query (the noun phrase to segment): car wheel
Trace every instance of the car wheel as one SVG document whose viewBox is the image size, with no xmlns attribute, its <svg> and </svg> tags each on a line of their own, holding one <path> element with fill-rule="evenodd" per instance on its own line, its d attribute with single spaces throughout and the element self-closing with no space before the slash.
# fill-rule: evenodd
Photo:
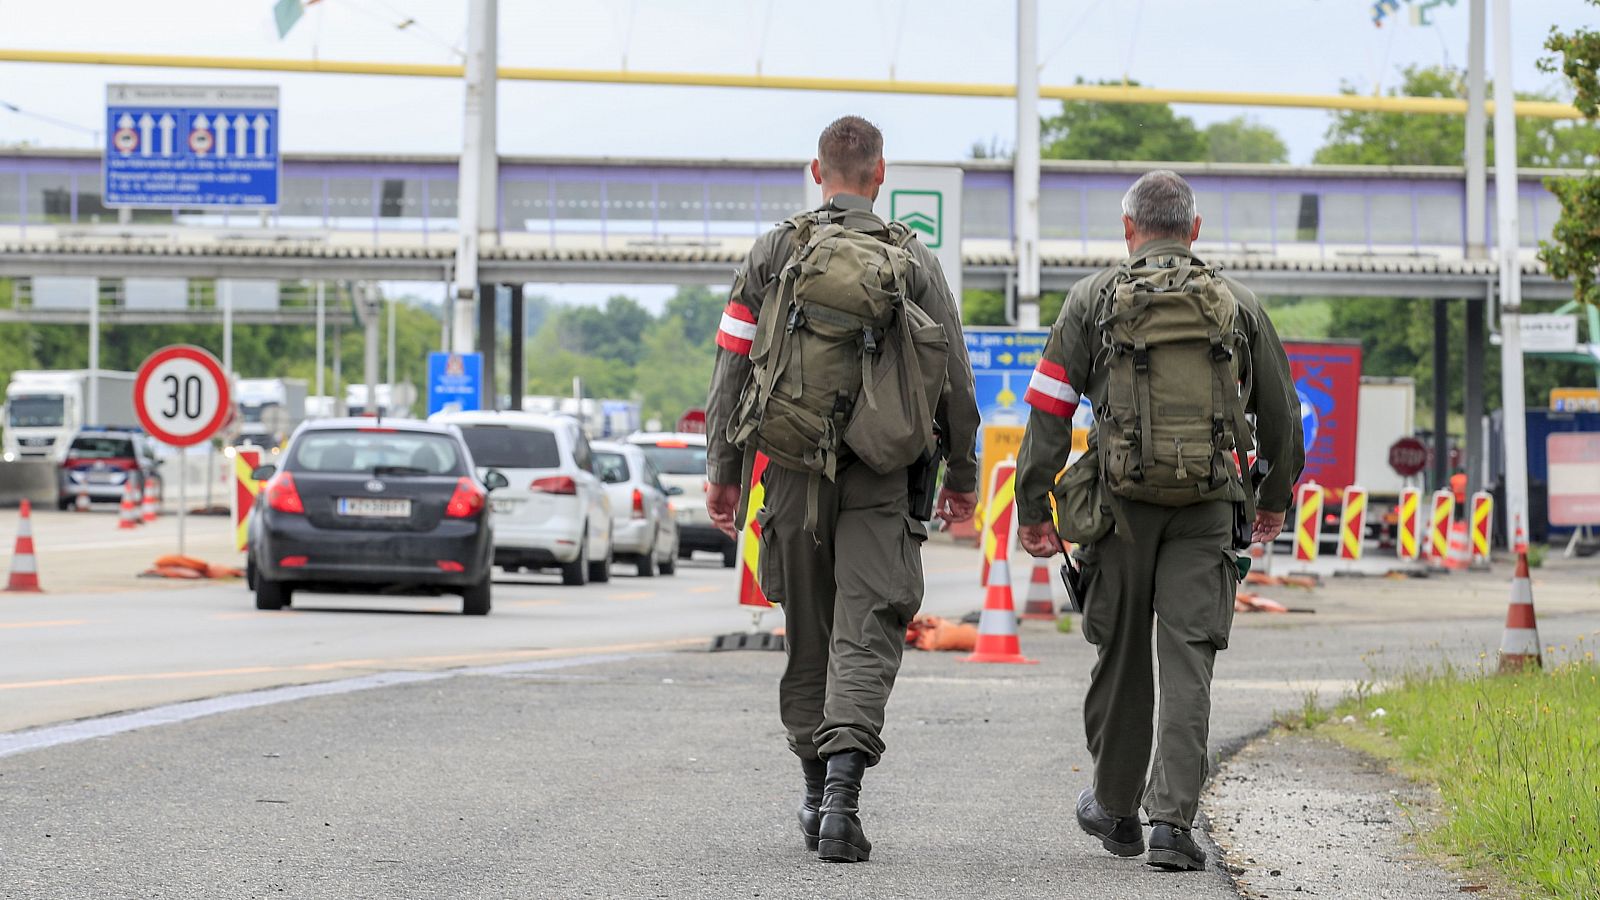
<svg viewBox="0 0 1600 900">
<path fill-rule="evenodd" d="M 487 572 L 479 582 L 464 589 L 463 594 L 463 615 L 478 616 L 487 615 L 491 608 L 491 580 Z"/>
<path fill-rule="evenodd" d="M 653 541 L 653 545 L 637 557 L 636 564 L 636 573 L 639 578 L 653 578 L 657 573 L 656 547 Z"/>
<path fill-rule="evenodd" d="M 724 568 L 734 568 L 737 563 L 737 547 L 731 544 L 722 550 L 722 564 Z"/>
<path fill-rule="evenodd" d="M 590 570 L 588 562 L 587 546 L 588 542 L 586 534 L 579 542 L 580 547 L 578 556 L 573 562 L 565 564 L 561 567 L 563 584 L 570 586 L 582 586 L 587 584 Z"/>
<path fill-rule="evenodd" d="M 605 583 L 610 581 L 611 568 L 614 561 L 614 550 L 609 535 L 607 541 L 606 555 L 604 559 L 591 564 L 589 574 L 591 582 L 598 583 Z"/>
<path fill-rule="evenodd" d="M 258 572 L 252 556 L 247 556 L 246 577 L 247 588 L 252 591 L 256 588 Z"/>
<path fill-rule="evenodd" d="M 255 601 L 257 610 L 279 610 L 291 604 L 292 597 L 292 588 L 287 583 L 266 579 L 258 574 L 255 587 Z"/>
</svg>

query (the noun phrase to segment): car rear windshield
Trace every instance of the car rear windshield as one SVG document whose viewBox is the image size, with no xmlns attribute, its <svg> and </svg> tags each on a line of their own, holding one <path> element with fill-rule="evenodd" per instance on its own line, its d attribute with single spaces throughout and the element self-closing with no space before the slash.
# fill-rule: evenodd
<svg viewBox="0 0 1600 900">
<path fill-rule="evenodd" d="M 448 435 L 419 432 L 374 430 L 313 431 L 303 434 L 295 445 L 292 471 L 324 473 L 371 473 L 381 469 L 393 474 L 443 475 L 465 474 L 457 442 Z"/>
<path fill-rule="evenodd" d="M 629 467 L 625 456 L 621 454 L 607 451 L 594 451 L 594 463 L 595 473 L 605 484 L 620 484 L 629 482 Z"/>
<path fill-rule="evenodd" d="M 84 459 L 94 459 L 133 458 L 135 454 L 131 440 L 127 438 L 109 437 L 80 437 L 74 439 L 68 455 Z"/>
<path fill-rule="evenodd" d="M 706 471 L 707 451 L 705 447 L 661 445 L 648 445 L 641 445 L 645 455 L 661 473 L 671 475 L 704 475 Z"/>
<path fill-rule="evenodd" d="M 460 426 L 476 466 L 490 468 L 529 469 L 549 469 L 562 467 L 557 437 L 548 430 L 533 428 L 514 428 L 502 426 Z"/>
</svg>

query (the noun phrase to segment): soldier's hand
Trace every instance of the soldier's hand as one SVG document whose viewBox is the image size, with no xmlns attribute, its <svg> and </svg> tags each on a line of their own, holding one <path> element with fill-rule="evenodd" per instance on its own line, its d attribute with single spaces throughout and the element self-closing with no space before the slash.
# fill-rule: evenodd
<svg viewBox="0 0 1600 900">
<path fill-rule="evenodd" d="M 935 516 L 951 524 L 968 521 L 973 516 L 977 501 L 976 492 L 957 492 L 942 488 L 937 499 Z"/>
<path fill-rule="evenodd" d="M 1274 540 L 1282 530 L 1286 517 L 1286 512 L 1273 512 L 1262 509 L 1258 509 L 1253 525 L 1253 540 L 1258 543 L 1266 544 Z"/>
<path fill-rule="evenodd" d="M 737 539 L 737 528 L 734 522 L 742 488 L 736 484 L 708 484 L 706 491 L 706 506 L 713 526 L 731 538 Z"/>
<path fill-rule="evenodd" d="M 1019 539 L 1024 549 L 1032 556 L 1038 558 L 1049 558 L 1064 552 L 1060 538 L 1053 523 L 1047 522 L 1028 525 L 1019 525 Z"/>
</svg>

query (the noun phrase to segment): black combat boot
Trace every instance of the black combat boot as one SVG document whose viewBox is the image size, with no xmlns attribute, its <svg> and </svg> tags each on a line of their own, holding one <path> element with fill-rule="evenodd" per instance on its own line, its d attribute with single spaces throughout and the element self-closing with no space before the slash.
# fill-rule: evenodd
<svg viewBox="0 0 1600 900">
<path fill-rule="evenodd" d="M 1159 822 L 1154 824 L 1150 839 L 1150 848 L 1147 861 L 1148 865 L 1172 871 L 1204 870 L 1207 855 L 1199 848 L 1191 837 L 1189 829 Z"/>
<path fill-rule="evenodd" d="M 1090 786 L 1080 793 L 1077 804 L 1077 821 L 1083 831 L 1100 839 L 1104 848 L 1118 857 L 1134 857 L 1144 852 L 1143 830 L 1138 816 L 1124 817 L 1114 817 L 1100 805 Z"/>
<path fill-rule="evenodd" d="M 826 762 L 820 759 L 802 759 L 801 763 L 804 780 L 804 789 L 797 815 L 807 850 L 816 851 L 818 847 L 821 814 L 820 807 L 823 799 L 827 772 Z"/>
<path fill-rule="evenodd" d="M 869 860 L 871 844 L 865 837 L 858 816 L 861 781 L 868 762 L 868 756 L 862 751 L 849 751 L 829 756 L 826 760 L 826 782 L 821 808 L 818 849 L 820 859 L 827 862 L 855 862 Z"/>
</svg>

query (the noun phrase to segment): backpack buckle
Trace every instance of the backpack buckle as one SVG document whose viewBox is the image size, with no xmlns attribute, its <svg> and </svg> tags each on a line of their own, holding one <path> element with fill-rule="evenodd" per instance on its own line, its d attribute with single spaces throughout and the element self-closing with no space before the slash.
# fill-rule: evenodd
<svg viewBox="0 0 1600 900">
<path fill-rule="evenodd" d="M 786 334 L 793 334 L 801 319 L 801 312 L 799 307 L 795 305 L 791 310 L 786 322 Z"/>
<path fill-rule="evenodd" d="M 863 339 L 865 351 L 870 354 L 876 355 L 878 352 L 878 346 L 877 339 L 870 327 L 863 327 Z"/>
<path fill-rule="evenodd" d="M 1150 360 L 1148 348 L 1144 347 L 1139 347 L 1134 350 L 1132 357 L 1135 370 L 1141 374 L 1149 373 L 1150 365 Z"/>
</svg>

